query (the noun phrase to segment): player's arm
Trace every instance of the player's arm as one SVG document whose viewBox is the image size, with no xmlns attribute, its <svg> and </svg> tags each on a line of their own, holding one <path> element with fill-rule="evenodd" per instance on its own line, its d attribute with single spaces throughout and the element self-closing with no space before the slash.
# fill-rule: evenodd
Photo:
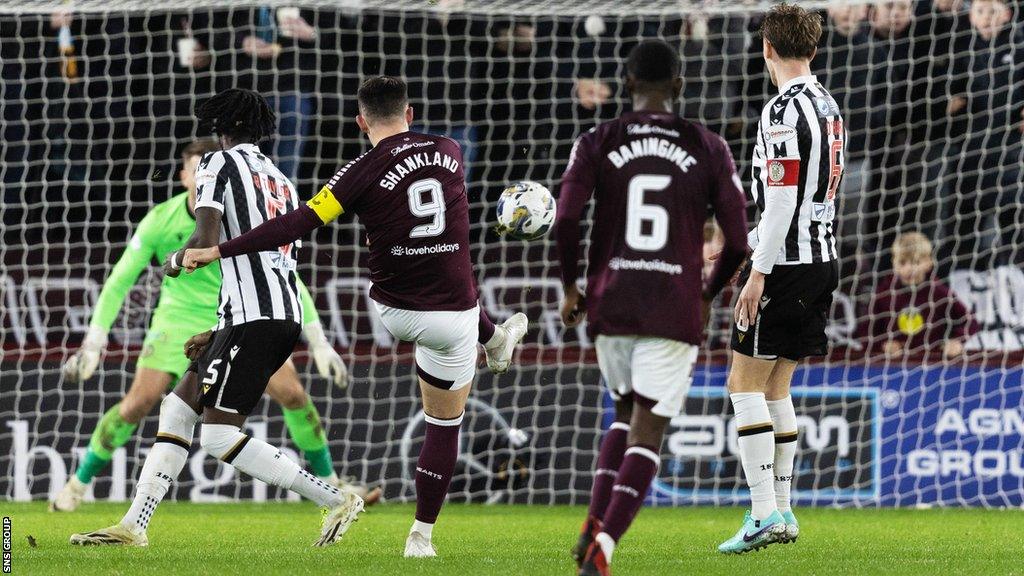
<svg viewBox="0 0 1024 576">
<path fill-rule="evenodd" d="M 765 146 L 766 164 L 760 175 L 761 188 L 764 192 L 765 206 L 757 226 L 757 245 L 751 257 L 751 274 L 738 299 L 734 312 L 735 320 L 738 326 L 745 327 L 753 323 L 757 314 L 759 301 L 763 292 L 765 276 L 771 273 L 788 232 L 797 203 L 801 152 L 798 145 L 801 139 L 799 135 L 779 144 L 769 144 Z"/>
<path fill-rule="evenodd" d="M 561 184 L 554 232 L 562 282 L 565 296 L 561 306 L 561 316 L 564 324 L 569 327 L 577 326 L 583 319 L 583 298 L 578 289 L 577 282 L 579 275 L 579 254 L 581 235 L 581 220 L 587 205 L 593 193 L 596 179 L 596 167 L 591 157 L 591 137 L 593 131 L 579 137 L 573 146 L 568 165 Z"/>
<path fill-rule="evenodd" d="M 741 264 L 747 252 L 747 228 L 745 209 L 745 201 L 741 183 L 730 151 L 724 140 L 718 139 L 720 146 L 718 153 L 720 163 L 714 188 L 710 197 L 710 203 L 716 219 L 723 234 L 724 243 L 705 287 L 703 295 L 705 302 L 710 302 L 731 279 Z"/>
<path fill-rule="evenodd" d="M 162 220 L 156 213 L 150 213 L 142 221 L 104 283 L 97 300 L 89 325 L 88 331 L 77 352 L 68 359 L 63 368 L 64 377 L 72 382 L 84 381 L 90 378 L 98 366 L 102 351 L 106 344 L 109 332 L 128 293 L 139 277 L 149 264 L 155 253 L 153 239 L 159 235 L 159 227 Z"/>
<path fill-rule="evenodd" d="M 168 257 L 164 267 L 165 273 L 173 277 L 177 276 L 183 268 L 183 257 L 188 249 L 205 248 L 217 245 L 220 237 L 221 220 L 224 210 L 225 195 L 231 192 L 231 184 L 223 168 L 229 159 L 226 152 L 213 152 L 204 156 L 197 167 L 195 178 L 197 193 L 195 208 L 196 228 L 182 249 L 171 253 Z"/>
<path fill-rule="evenodd" d="M 323 328 L 313 299 L 304 283 L 297 277 L 297 282 L 304 320 L 303 327 L 303 332 L 307 342 L 310 354 L 313 358 L 317 371 L 322 377 L 330 379 L 337 387 L 344 389 L 348 384 L 348 372 L 344 362 L 327 338 Z"/>
</svg>

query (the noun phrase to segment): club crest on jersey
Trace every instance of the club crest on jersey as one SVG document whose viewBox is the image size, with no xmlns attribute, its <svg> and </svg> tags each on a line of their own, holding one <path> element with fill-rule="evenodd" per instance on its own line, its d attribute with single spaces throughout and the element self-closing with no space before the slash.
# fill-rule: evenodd
<svg viewBox="0 0 1024 576">
<path fill-rule="evenodd" d="M 800 163 L 799 159 L 775 159 L 767 161 L 767 184 L 769 187 L 774 186 L 796 186 L 798 182 Z"/>
<path fill-rule="evenodd" d="M 775 145 L 783 143 L 796 137 L 797 133 L 795 128 L 784 124 L 769 126 L 764 132 L 764 137 L 766 144 Z"/>
</svg>

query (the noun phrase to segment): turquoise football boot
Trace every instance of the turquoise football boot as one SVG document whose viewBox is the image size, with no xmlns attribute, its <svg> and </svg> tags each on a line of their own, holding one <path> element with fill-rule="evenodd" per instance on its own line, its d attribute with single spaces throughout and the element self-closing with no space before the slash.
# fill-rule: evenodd
<svg viewBox="0 0 1024 576">
<path fill-rule="evenodd" d="M 766 518 L 761 520 L 754 520 L 749 511 L 746 512 L 743 524 L 740 529 L 733 537 L 719 545 L 718 552 L 725 554 L 740 554 L 758 550 L 778 541 L 786 532 L 787 527 L 785 518 L 776 510 Z"/>
<path fill-rule="evenodd" d="M 783 536 L 779 540 L 780 543 L 791 543 L 797 540 L 799 533 L 799 524 L 792 510 L 781 513 L 786 524 L 786 530 Z"/>
</svg>

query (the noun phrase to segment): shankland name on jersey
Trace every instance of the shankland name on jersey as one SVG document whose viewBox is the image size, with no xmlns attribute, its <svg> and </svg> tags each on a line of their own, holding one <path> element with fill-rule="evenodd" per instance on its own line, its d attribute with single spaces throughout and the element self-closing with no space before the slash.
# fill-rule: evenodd
<svg viewBox="0 0 1024 576">
<path fill-rule="evenodd" d="M 379 181 L 379 186 L 387 190 L 393 190 L 402 180 L 420 168 L 431 166 L 441 167 L 453 174 L 457 172 L 460 167 L 459 161 L 446 154 L 436 151 L 432 153 L 415 153 L 405 157 L 403 161 L 395 164 Z M 395 156 L 420 145 L 434 145 L 433 141 L 424 143 L 410 144 L 395 148 L 391 153 Z"/>
<path fill-rule="evenodd" d="M 768 274 L 774 265 L 806 264 L 831 261 L 837 258 L 834 224 L 837 196 L 842 179 L 845 162 L 845 128 L 839 107 L 833 98 L 814 76 L 802 76 L 791 80 L 780 88 L 780 93 L 768 102 L 762 112 L 753 156 L 751 196 L 762 214 L 758 224 L 749 236 L 749 245 L 754 248 L 753 267 Z"/>
<path fill-rule="evenodd" d="M 326 222 L 343 212 L 355 213 L 366 230 L 369 252 L 368 267 L 370 272 L 371 298 L 389 307 L 418 311 L 459 311 L 471 309 L 477 304 L 476 282 L 470 258 L 468 207 L 461 152 L 457 143 L 451 139 L 409 131 L 383 139 L 375 147 L 341 169 L 308 204 Z"/>
<path fill-rule="evenodd" d="M 198 165 L 196 175 L 197 194 L 196 209 L 210 207 L 222 212 L 220 242 L 235 238 L 271 219 L 298 209 L 298 196 L 291 181 L 253 144 L 240 144 L 228 150 L 213 152 L 204 156 Z M 302 316 L 296 276 L 296 253 L 301 244 L 297 241 L 270 251 L 264 251 L 225 258 L 220 261 L 222 276 L 217 329 L 258 320 L 290 320 L 301 324 Z"/>
</svg>

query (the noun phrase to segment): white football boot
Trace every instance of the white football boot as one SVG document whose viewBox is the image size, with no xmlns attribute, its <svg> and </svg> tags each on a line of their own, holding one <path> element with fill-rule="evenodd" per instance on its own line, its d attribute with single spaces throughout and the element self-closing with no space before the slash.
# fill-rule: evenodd
<svg viewBox="0 0 1024 576">
<path fill-rule="evenodd" d="M 528 325 L 528 319 L 524 313 L 516 313 L 501 324 L 495 326 L 496 330 L 503 330 L 505 338 L 500 344 L 491 348 L 485 347 L 485 351 L 488 367 L 493 373 L 498 374 L 504 373 L 509 369 L 516 346 L 520 343 L 526 333 Z"/>
<path fill-rule="evenodd" d="M 321 547 L 328 546 L 338 542 L 351 526 L 358 518 L 359 513 L 364 509 L 363 499 L 353 492 L 348 490 L 342 490 L 343 501 L 330 509 L 324 509 L 320 538 L 312 546 Z"/>
<path fill-rule="evenodd" d="M 54 512 L 73 512 L 80 506 L 88 486 L 80 481 L 74 473 L 49 505 L 49 511 Z"/>
<path fill-rule="evenodd" d="M 411 530 L 408 536 L 403 557 L 410 558 L 422 558 L 437 557 L 437 552 L 430 540 L 420 532 L 415 530 Z"/>
<path fill-rule="evenodd" d="M 148 539 L 145 532 L 136 533 L 119 523 L 110 527 L 86 533 L 74 534 L 70 537 L 70 544 L 81 546 L 126 546 L 143 547 L 148 546 Z"/>
</svg>

